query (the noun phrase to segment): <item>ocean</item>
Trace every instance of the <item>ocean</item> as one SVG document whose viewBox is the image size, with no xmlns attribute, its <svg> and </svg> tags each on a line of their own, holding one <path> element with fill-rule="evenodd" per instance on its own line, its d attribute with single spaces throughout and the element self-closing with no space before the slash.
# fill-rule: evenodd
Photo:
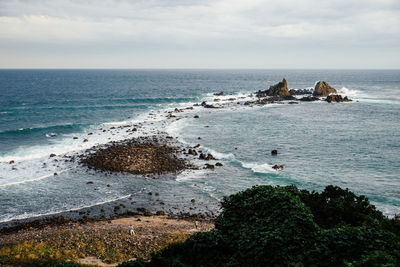
<svg viewBox="0 0 400 267">
<path fill-rule="evenodd" d="M 193 200 L 213 210 L 222 197 L 258 184 L 281 185 L 293 184 L 302 189 L 321 191 L 328 185 L 333 184 L 364 195 L 388 217 L 400 212 L 400 70 L 0 70 L 0 222 L 74 210 L 133 196 L 138 201 L 163 201 L 173 208 Z M 224 165 L 214 170 L 186 170 L 172 179 L 154 179 L 142 176 L 99 173 L 65 160 L 64 156 L 83 151 L 95 145 L 121 140 L 129 137 L 125 131 L 104 131 L 102 130 L 127 125 L 139 124 L 143 126 L 137 135 L 165 132 L 186 145 L 201 144 L 201 149 L 213 154 Z M 225 102 L 228 98 L 245 99 L 248 95 L 278 82 L 286 77 L 290 88 L 312 88 L 318 80 L 323 80 L 354 101 L 348 103 L 302 102 L 296 105 L 272 104 L 251 107 L 233 104 L 223 109 L 208 109 L 198 107 L 183 114 L 176 120 L 166 120 L 164 114 L 177 108 L 190 107 L 203 101 L 213 104 L 216 97 Z M 139 196 L 145 187 L 148 192 L 157 192 L 157 200 L 154 195 Z M 271 167 L 275 164 L 285 164 L 285 169 L 277 171 Z M 224 91 L 226 96 L 219 97 L 212 94 Z M 278 150 L 278 156 L 270 155 L 273 148 Z M 86 185 L 91 180 L 94 186 Z"/>
</svg>

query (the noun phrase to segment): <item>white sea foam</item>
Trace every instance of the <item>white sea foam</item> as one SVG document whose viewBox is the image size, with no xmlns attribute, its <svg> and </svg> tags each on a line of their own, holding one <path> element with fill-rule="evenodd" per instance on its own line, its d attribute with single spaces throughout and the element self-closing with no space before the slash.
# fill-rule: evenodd
<svg viewBox="0 0 400 267">
<path fill-rule="evenodd" d="M 12 186 L 14 185 L 23 184 L 31 182 L 33 182 L 45 179 L 50 177 L 54 177 L 54 171 L 53 173 L 44 175 L 42 176 L 30 179 L 13 182 L 6 183 L 4 184 L 0 184 L 0 187 Z M 57 174 L 60 174 L 68 171 L 73 169 L 75 168 L 71 168 L 63 170 L 57 172 Z"/>
<path fill-rule="evenodd" d="M 345 87 L 342 87 L 339 91 L 338 89 L 338 94 L 339 94 L 351 97 L 355 97 L 359 96 L 361 92 L 358 90 L 352 90 Z"/>
<path fill-rule="evenodd" d="M 244 162 L 240 162 L 242 166 L 243 167 L 249 169 L 256 173 L 276 173 L 276 172 L 272 167 L 272 166 L 266 163 L 258 163 Z"/>
</svg>

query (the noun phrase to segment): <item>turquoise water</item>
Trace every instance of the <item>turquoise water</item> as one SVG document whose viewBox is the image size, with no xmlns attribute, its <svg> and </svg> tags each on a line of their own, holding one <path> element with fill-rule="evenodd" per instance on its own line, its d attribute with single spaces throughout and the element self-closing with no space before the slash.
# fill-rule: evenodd
<svg viewBox="0 0 400 267">
<path fill-rule="evenodd" d="M 388 216 L 400 212 L 400 71 L 323 70 L 113 70 L 0 70 L 0 221 L 51 213 L 88 206 L 125 197 L 144 188 L 159 192 L 163 201 L 172 205 L 194 197 L 213 207 L 223 195 L 234 193 L 255 184 L 294 184 L 301 188 L 321 190 L 328 184 L 346 187 L 360 194 L 364 194 Z M 125 132 L 104 133 L 101 129 L 142 122 L 145 135 L 165 130 L 182 142 L 192 145 L 200 143 L 203 148 L 218 157 L 224 166 L 213 171 L 195 171 L 182 173 L 175 180 L 156 180 L 140 177 L 115 175 L 107 176 L 100 173 L 88 172 L 83 168 L 62 160 L 62 155 L 81 151 L 94 145 L 127 138 Z M 308 88 L 323 79 L 355 102 L 329 104 L 325 102 L 303 103 L 296 105 L 276 104 L 259 107 L 246 107 L 234 104 L 222 109 L 212 110 L 199 107 L 184 114 L 176 121 L 167 120 L 162 115 L 164 111 L 180 107 L 187 107 L 204 100 L 212 102 L 215 97 L 212 93 L 222 91 L 237 98 L 259 90 L 263 90 L 285 77 L 291 88 Z M 285 170 L 277 172 L 270 167 L 275 164 L 285 164 Z M 93 190 L 84 186 L 88 180 L 94 181 L 96 186 Z M 269 154 L 272 149 L 278 149 L 279 153 L 275 158 Z M 56 161 L 48 156 L 52 153 L 57 154 Z M 194 119 L 193 114 L 199 115 L 200 119 Z M 17 163 L 8 164 L 12 159 Z M 83 143 L 84 137 L 90 141 Z"/>
</svg>

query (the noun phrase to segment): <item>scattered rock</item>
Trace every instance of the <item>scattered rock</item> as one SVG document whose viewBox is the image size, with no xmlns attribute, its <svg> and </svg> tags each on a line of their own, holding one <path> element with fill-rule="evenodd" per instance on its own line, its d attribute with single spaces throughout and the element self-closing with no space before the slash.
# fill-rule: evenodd
<svg viewBox="0 0 400 267">
<path fill-rule="evenodd" d="M 8 163 L 10 164 L 14 164 L 15 162 L 16 161 L 12 160 Z"/>
<path fill-rule="evenodd" d="M 85 184 L 93 184 L 93 181 L 89 181 Z"/>
<path fill-rule="evenodd" d="M 51 158 L 56 156 L 56 154 L 52 153 L 52 155 L 51 153 L 49 157 Z"/>
<path fill-rule="evenodd" d="M 215 166 L 219 166 L 219 167 L 223 166 L 223 164 L 219 162 L 218 161 L 215 165 Z"/>
<path fill-rule="evenodd" d="M 87 134 L 89 135 L 93 135 L 93 133 L 91 132 L 89 133 Z"/>
<path fill-rule="evenodd" d="M 197 115 L 195 115 L 194 118 L 199 118 L 199 116 Z"/>
<path fill-rule="evenodd" d="M 56 172 L 52 175 L 57 176 L 59 174 Z"/>
<path fill-rule="evenodd" d="M 214 93 L 215 96 L 224 96 L 224 92 L 222 91 L 218 93 Z"/>
<path fill-rule="evenodd" d="M 276 150 L 272 150 L 271 153 L 271 155 L 277 155 L 278 153 L 278 151 Z"/>
<path fill-rule="evenodd" d="M 78 137 L 73 137 L 73 139 L 78 139 Z M 103 132 L 105 131 L 107 130 L 103 130 Z"/>
<path fill-rule="evenodd" d="M 83 142 L 88 142 L 88 139 L 84 139 Z"/>
<path fill-rule="evenodd" d="M 191 202 L 194 203 L 195 203 L 195 199 L 191 199 Z"/>
<path fill-rule="evenodd" d="M 337 93 L 336 89 L 332 88 L 329 84 L 324 81 L 319 81 L 315 86 L 313 94 L 315 96 L 321 97 L 325 97 L 331 94 L 335 94 Z"/>
</svg>

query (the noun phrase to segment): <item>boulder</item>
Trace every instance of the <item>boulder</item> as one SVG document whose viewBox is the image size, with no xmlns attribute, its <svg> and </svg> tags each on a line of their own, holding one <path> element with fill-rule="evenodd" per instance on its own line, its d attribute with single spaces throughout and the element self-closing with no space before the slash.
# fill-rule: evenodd
<svg viewBox="0 0 400 267">
<path fill-rule="evenodd" d="M 218 93 L 214 93 L 215 96 L 224 96 L 224 92 L 222 91 Z"/>
<path fill-rule="evenodd" d="M 330 95 L 326 97 L 326 101 L 329 103 L 334 102 L 349 102 L 353 100 L 349 99 L 346 95 L 344 98 L 340 95 Z"/>
<path fill-rule="evenodd" d="M 284 79 L 280 82 L 272 86 L 266 91 L 266 95 L 271 96 L 290 96 L 287 85 L 287 82 L 285 78 L 282 78 Z"/>
<path fill-rule="evenodd" d="M 319 81 L 315 86 L 313 94 L 315 96 L 321 97 L 325 97 L 329 95 L 330 94 L 335 94 L 337 93 L 336 89 L 332 88 L 329 84 L 324 81 Z"/>
</svg>

